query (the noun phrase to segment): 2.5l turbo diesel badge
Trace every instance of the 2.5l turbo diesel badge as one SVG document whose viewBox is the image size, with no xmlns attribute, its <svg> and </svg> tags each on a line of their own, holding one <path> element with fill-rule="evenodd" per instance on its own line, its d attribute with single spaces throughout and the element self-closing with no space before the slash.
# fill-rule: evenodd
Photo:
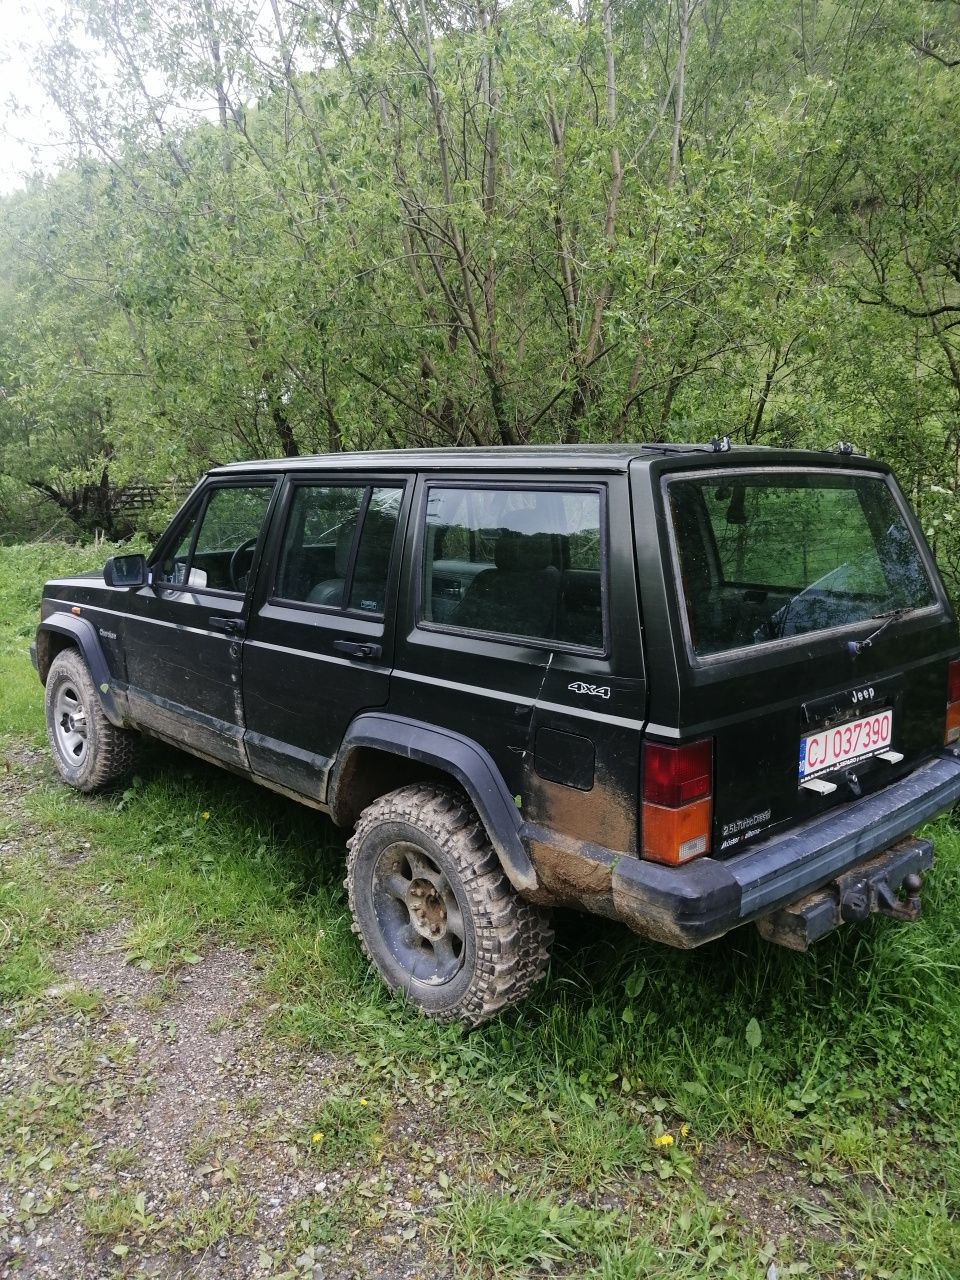
<svg viewBox="0 0 960 1280">
<path fill-rule="evenodd" d="M 760 829 L 769 823 L 772 815 L 771 809 L 768 808 L 760 812 L 723 824 L 722 829 L 722 841 L 721 848 L 724 849 L 751 838 L 758 833 Z"/>
</svg>

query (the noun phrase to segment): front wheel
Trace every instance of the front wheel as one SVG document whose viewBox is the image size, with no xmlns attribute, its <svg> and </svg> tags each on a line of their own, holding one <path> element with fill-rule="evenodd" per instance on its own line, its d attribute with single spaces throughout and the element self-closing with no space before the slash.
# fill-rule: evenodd
<svg viewBox="0 0 960 1280">
<path fill-rule="evenodd" d="M 426 1015 L 475 1027 L 524 997 L 546 972 L 552 935 L 547 912 L 520 899 L 504 875 L 482 823 L 464 795 L 452 788 L 420 784 L 405 787 L 378 799 L 364 810 L 349 843 L 346 883 L 354 925 L 370 961 L 390 988 L 401 991 Z"/>
<path fill-rule="evenodd" d="M 73 648 L 61 651 L 52 662 L 45 685 L 45 710 L 47 731 L 58 773 L 65 782 L 83 792 L 94 791 L 122 777 L 133 766 L 138 734 L 112 725 L 104 713 L 93 680 L 81 655 Z"/>
</svg>

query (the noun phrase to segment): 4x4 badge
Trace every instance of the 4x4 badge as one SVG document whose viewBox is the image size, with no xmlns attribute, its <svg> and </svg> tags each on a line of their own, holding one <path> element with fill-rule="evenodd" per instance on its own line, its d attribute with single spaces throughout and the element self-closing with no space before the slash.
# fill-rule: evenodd
<svg viewBox="0 0 960 1280">
<path fill-rule="evenodd" d="M 597 696 L 602 698 L 609 699 L 611 691 L 609 686 L 597 686 L 580 681 L 576 681 L 568 685 L 568 689 L 577 694 Z"/>
</svg>

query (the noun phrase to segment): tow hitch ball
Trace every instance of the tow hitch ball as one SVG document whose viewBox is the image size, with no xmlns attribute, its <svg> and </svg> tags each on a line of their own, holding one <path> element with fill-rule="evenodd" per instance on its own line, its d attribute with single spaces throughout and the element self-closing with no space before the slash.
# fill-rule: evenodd
<svg viewBox="0 0 960 1280">
<path fill-rule="evenodd" d="M 853 882 L 842 889 L 840 901 L 840 916 L 846 922 L 863 921 L 875 910 L 899 920 L 910 922 L 917 920 L 921 913 L 920 891 L 922 884 L 921 877 L 915 873 L 908 873 L 899 885 L 906 897 L 901 899 L 885 878 L 873 883 L 865 879 Z"/>
</svg>

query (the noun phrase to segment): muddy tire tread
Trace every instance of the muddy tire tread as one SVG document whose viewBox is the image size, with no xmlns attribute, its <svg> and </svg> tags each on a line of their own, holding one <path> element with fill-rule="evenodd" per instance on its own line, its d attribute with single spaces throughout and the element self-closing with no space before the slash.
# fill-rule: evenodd
<svg viewBox="0 0 960 1280">
<path fill-rule="evenodd" d="M 352 926 L 370 963 L 383 975 L 357 921 L 357 855 L 366 836 L 378 825 L 387 822 L 409 823 L 426 833 L 454 859 L 475 921 L 477 954 L 473 981 L 455 1006 L 430 1015 L 441 1021 L 459 1021 L 471 1029 L 487 1021 L 504 1009 L 522 1000 L 546 974 L 553 934 L 548 911 L 520 899 L 504 874 L 486 831 L 468 798 L 456 788 L 432 784 L 412 784 L 380 797 L 364 810 L 348 843 L 346 887 L 354 920 Z"/>
</svg>

